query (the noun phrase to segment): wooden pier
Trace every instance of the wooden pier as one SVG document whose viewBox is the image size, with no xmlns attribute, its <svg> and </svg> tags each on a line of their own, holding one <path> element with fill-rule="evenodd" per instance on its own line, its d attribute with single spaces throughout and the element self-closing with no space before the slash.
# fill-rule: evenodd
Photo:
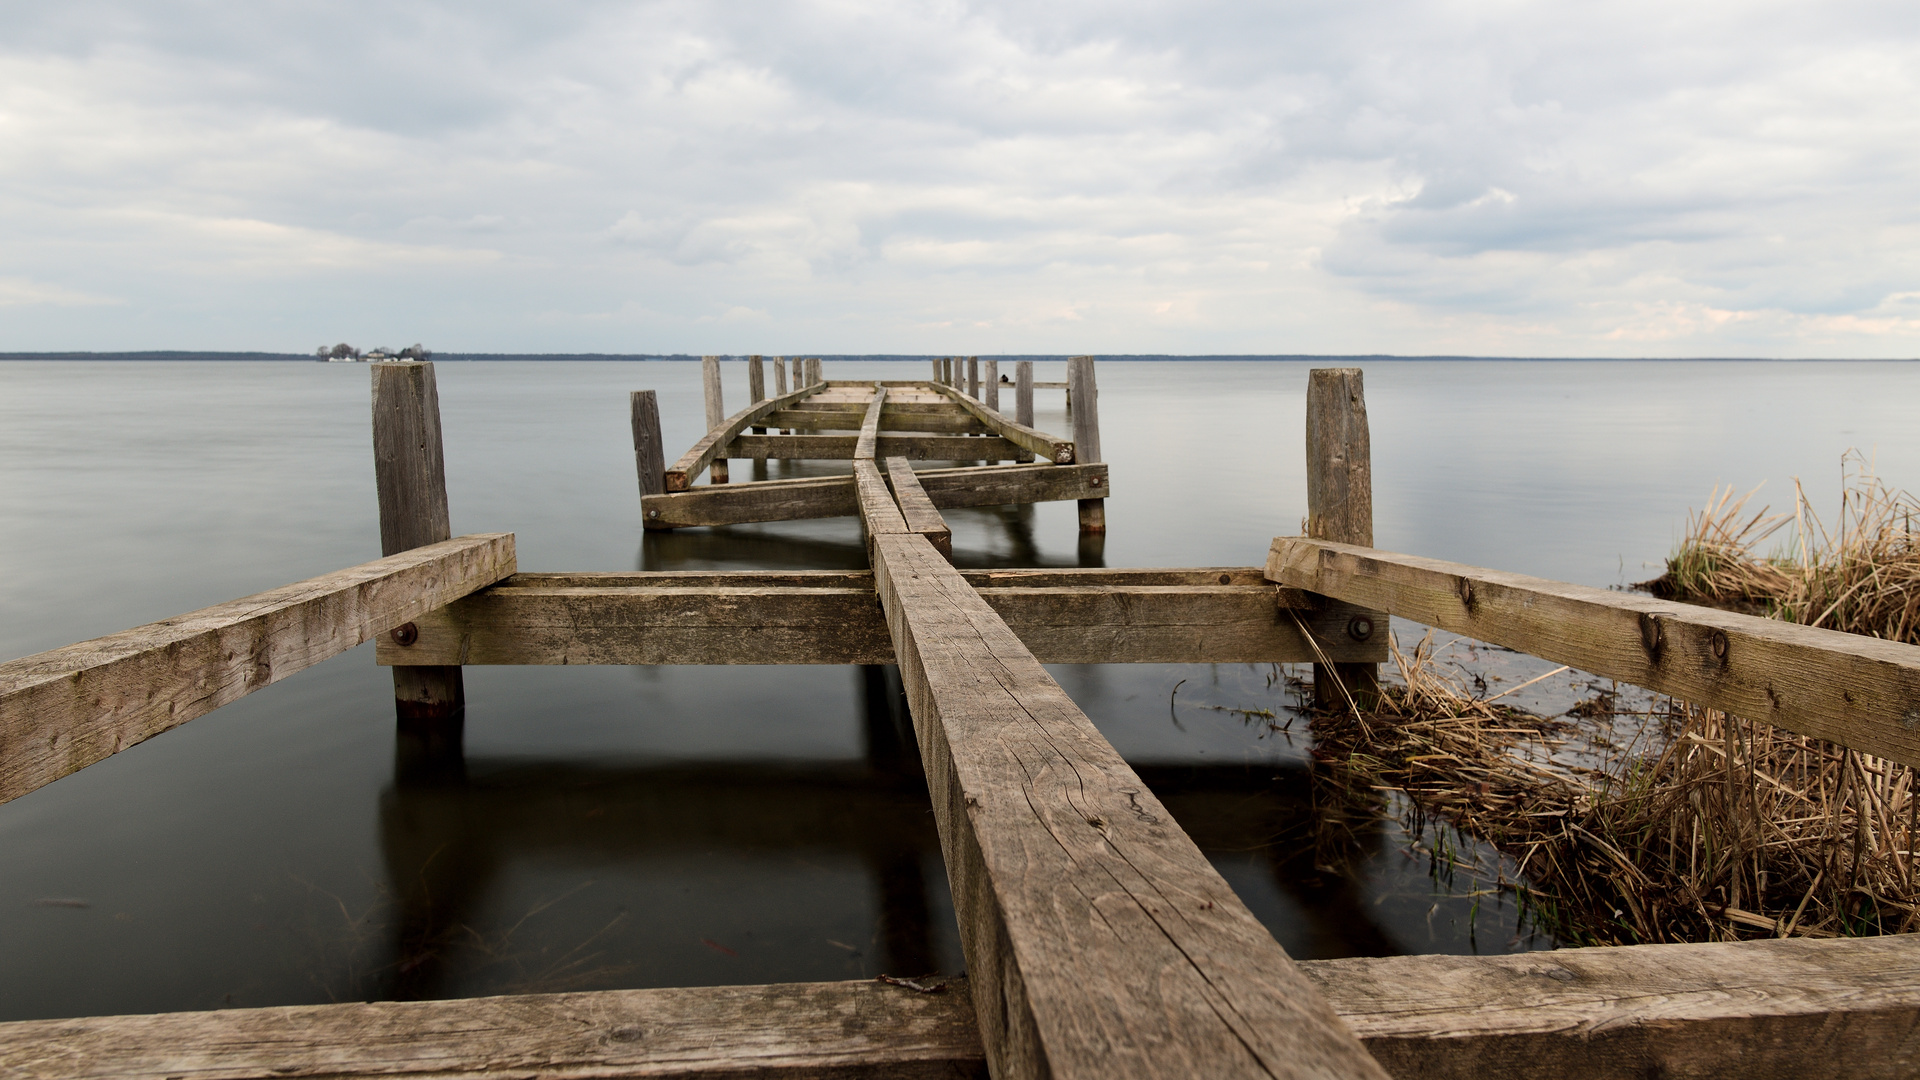
<svg viewBox="0 0 1920 1080">
<path fill-rule="evenodd" d="M 1041 666 L 1051 662 L 1313 662 L 1322 701 L 1370 695 L 1393 613 L 1912 764 L 1920 763 L 1920 648 L 1379 551 L 1371 547 L 1371 488 L 1364 395 L 1358 370 L 1314 371 L 1308 401 L 1309 536 L 1276 538 L 1262 566 L 1174 569 L 956 570 L 941 508 L 1076 499 L 1083 531 L 1102 530 L 1109 478 L 1098 453 L 1098 394 L 1091 357 L 1069 364 L 1075 431 L 1066 439 L 1033 428 L 1030 364 L 1017 370 L 1015 416 L 1001 414 L 995 365 L 939 360 L 929 381 L 826 381 L 817 361 L 771 364 L 751 358 L 747 408 L 724 412 L 717 357 L 707 359 L 707 434 L 668 468 L 653 394 L 636 392 L 631 404 L 643 518 L 648 529 L 845 515 L 861 519 L 871 570 L 734 573 L 518 573 L 509 533 L 449 538 L 433 366 L 420 362 L 375 366 L 374 438 L 385 557 L 356 568 L 0 666 L 0 800 L 14 798 L 371 638 L 394 673 L 400 736 L 427 760 L 459 751 L 462 666 L 477 664 L 898 664 L 962 936 L 968 973 L 933 992 L 879 981 L 595 992 L 0 1023 L 0 1073 L 24 1077 L 1095 1077 L 1896 1077 L 1920 1072 L 1920 938 L 1906 937 L 1578 949 L 1495 957 L 1419 956 L 1295 963 L 1255 919 L 1160 800 Z M 847 475 L 733 483 L 729 461 L 847 460 Z M 988 464 L 914 470 L 914 460 Z"/>
</svg>

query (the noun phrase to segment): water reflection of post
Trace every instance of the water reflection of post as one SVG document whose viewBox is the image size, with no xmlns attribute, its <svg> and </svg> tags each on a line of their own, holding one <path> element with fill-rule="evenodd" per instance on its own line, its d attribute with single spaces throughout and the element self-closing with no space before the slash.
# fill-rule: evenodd
<svg viewBox="0 0 1920 1080">
<path fill-rule="evenodd" d="M 937 964 L 931 935 L 931 915 L 925 871 L 925 853 L 916 845 L 898 843 L 900 835 L 895 829 L 868 832 L 861 852 L 877 890 L 878 932 L 886 973 L 902 975 L 933 972 Z M 878 783 L 910 789 L 925 798 L 925 779 L 899 669 L 890 665 L 864 665 L 859 669 L 867 761 Z"/>
</svg>

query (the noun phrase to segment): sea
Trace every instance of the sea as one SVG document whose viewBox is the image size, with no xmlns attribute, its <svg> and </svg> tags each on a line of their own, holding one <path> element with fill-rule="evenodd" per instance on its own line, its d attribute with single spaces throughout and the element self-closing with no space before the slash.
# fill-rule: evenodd
<svg viewBox="0 0 1920 1080">
<path fill-rule="evenodd" d="M 932 815 L 910 767 L 911 736 L 896 671 L 885 667 L 468 667 L 464 762 L 430 783 L 397 772 L 391 682 L 365 645 L 0 807 L 0 1020 L 607 988 L 737 984 L 959 973 L 964 967 Z M 1693 509 L 1724 487 L 1790 510 L 1796 485 L 1830 522 L 1847 473 L 1871 467 L 1896 488 L 1920 482 L 1920 362 L 1418 360 L 1364 359 L 1370 429 L 1378 547 L 1601 587 L 1626 587 L 1656 575 Z M 53 649 L 379 557 L 367 368 L 350 363 L 55 360 L 0 362 L 0 660 Z M 1056 665 L 1050 671 L 1159 794 L 1250 908 L 1295 958 L 1514 951 L 1556 944 L 1520 917 L 1509 893 L 1437 866 L 1431 836 L 1407 831 L 1390 806 L 1333 836 L 1319 808 L 1331 797 L 1298 704 L 1298 667 L 1222 665 Z M 670 454 L 701 434 L 700 368 L 685 361 L 473 361 L 437 360 L 453 532 L 514 531 L 525 571 L 864 567 L 858 522 L 840 519 L 644 533 L 627 415 L 629 390 L 656 390 Z M 1103 361 L 1097 366 L 1103 450 L 1113 477 L 1104 539 L 1082 538 L 1071 503 L 948 511 L 959 566 L 1251 567 L 1305 516 L 1303 405 L 1309 360 Z M 927 363 L 834 359 L 829 379 L 922 379 Z M 1069 433 L 1062 391 L 1037 390 L 1037 427 Z M 728 408 L 746 403 L 745 363 L 723 364 Z M 845 465 L 772 463 L 765 476 L 819 475 Z M 1064 380 L 1064 358 L 1040 358 L 1036 379 Z"/>
</svg>

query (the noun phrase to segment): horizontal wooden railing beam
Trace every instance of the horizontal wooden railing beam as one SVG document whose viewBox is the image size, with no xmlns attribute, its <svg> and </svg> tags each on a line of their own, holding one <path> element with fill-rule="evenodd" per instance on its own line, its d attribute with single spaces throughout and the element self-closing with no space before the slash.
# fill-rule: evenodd
<svg viewBox="0 0 1920 1080">
<path fill-rule="evenodd" d="M 499 533 L 459 537 L 130 630 L 0 664 L 0 801 L 10 800 L 338 654 L 514 573 L 514 535 Z"/>
<path fill-rule="evenodd" d="M 614 664 L 864 664 L 896 661 L 868 572 L 520 575 L 414 620 L 417 635 L 409 646 L 382 639 L 375 648 L 380 663 L 389 665 Z M 1379 661 L 1385 650 L 1379 639 L 1358 643 L 1300 593 L 1262 582 L 1256 569 L 967 572 L 963 575 L 1043 663 L 1310 663 L 1317 655 L 1300 630 L 1301 622 L 1338 660 Z"/>
<path fill-rule="evenodd" d="M 852 475 L 698 487 L 686 491 L 642 496 L 642 516 L 647 529 L 663 529 L 856 515 L 858 509 Z M 1106 497 L 1109 492 L 1107 464 L 1059 466 L 1047 465 L 982 466 L 926 470 L 915 473 L 930 500 L 941 509 Z M 884 453 L 885 435 L 880 444 Z"/>
<path fill-rule="evenodd" d="M 1913 766 L 1920 766 L 1920 646 L 1419 557 L 1302 538 L 1275 538 L 1266 569 L 1270 580 L 1525 652 L 1590 672 Z"/>
<path fill-rule="evenodd" d="M 994 410 L 954 386 L 936 386 L 937 390 L 953 400 L 1001 437 L 1021 448 L 1035 454 L 1043 460 L 1059 464 L 1069 464 L 1076 460 L 1073 442 L 1050 435 L 1019 423 Z"/>
<path fill-rule="evenodd" d="M 1019 451 L 1015 444 L 995 436 L 978 437 L 950 434 L 888 434 L 877 437 L 877 457 L 906 457 L 913 460 L 1013 460 Z M 750 459 L 817 460 L 853 460 L 857 451 L 859 437 L 850 435 L 797 434 L 793 435 L 760 435 L 744 434 L 732 440 L 731 456 Z"/>
<path fill-rule="evenodd" d="M 781 396 L 758 402 L 737 413 L 709 431 L 664 473 L 668 492 L 687 490 L 695 479 L 726 451 L 740 433 L 769 414 L 791 406 L 821 392 L 823 384 L 813 384 Z"/>
<path fill-rule="evenodd" d="M 988 431 L 986 426 L 970 415 L 956 409 L 949 413 L 925 411 L 915 412 L 898 411 L 898 404 L 890 404 L 881 417 L 879 428 L 883 431 L 959 434 L 980 434 Z M 761 426 L 803 430 L 858 430 L 863 422 L 863 414 L 852 410 L 806 409 L 786 409 L 770 414 L 761 422 Z"/>
</svg>

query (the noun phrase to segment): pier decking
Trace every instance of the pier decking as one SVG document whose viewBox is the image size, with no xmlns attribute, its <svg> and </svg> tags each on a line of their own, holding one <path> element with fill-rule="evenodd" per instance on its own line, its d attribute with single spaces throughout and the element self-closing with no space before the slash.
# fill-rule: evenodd
<svg viewBox="0 0 1920 1080">
<path fill-rule="evenodd" d="M 1098 396 L 1091 357 L 1070 364 L 1071 439 L 1033 429 L 1030 365 L 1017 370 L 1015 416 L 1000 414 L 995 366 L 947 359 L 928 381 L 825 381 L 817 361 L 772 365 L 754 357 L 747 409 L 724 413 L 717 357 L 707 360 L 707 433 L 669 468 L 652 393 L 635 393 L 631 405 L 643 518 L 648 529 L 845 515 L 860 517 L 872 570 L 715 573 L 517 573 L 510 533 L 449 539 L 432 364 L 376 365 L 373 422 L 384 559 L 175 619 L 0 666 L 0 800 L 12 799 L 371 637 L 394 676 L 402 737 L 457 755 L 465 664 L 898 664 L 961 931 L 968 976 L 931 987 L 881 981 L 553 994 L 468 1000 L 334 1005 L 0 1024 L 0 1070 L 25 1077 L 518 1076 L 1473 1077 L 1912 1075 L 1920 1058 L 1920 938 L 1643 946 L 1490 957 L 1421 956 L 1295 963 L 1245 907 L 1159 797 L 1041 666 L 1053 662 L 1313 662 L 1322 701 L 1370 695 L 1390 613 L 1417 619 L 1911 764 L 1920 763 L 1920 648 L 1373 550 L 1368 433 L 1359 371 L 1315 371 L 1309 388 L 1309 536 L 1276 538 L 1263 566 L 1142 570 L 957 570 L 941 508 L 1075 498 L 1083 531 L 1103 530 L 1109 474 L 1099 459 Z M 847 460 L 848 475 L 733 483 L 730 459 Z M 914 460 L 989 463 L 915 471 Z"/>
</svg>

